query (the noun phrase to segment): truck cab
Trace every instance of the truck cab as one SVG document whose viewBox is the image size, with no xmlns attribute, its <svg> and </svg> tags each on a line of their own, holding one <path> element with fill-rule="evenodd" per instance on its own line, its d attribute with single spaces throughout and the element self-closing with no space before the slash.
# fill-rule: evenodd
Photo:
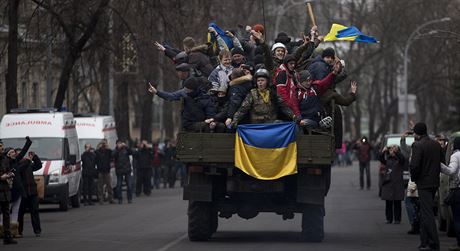
<svg viewBox="0 0 460 251">
<path fill-rule="evenodd" d="M 35 152 L 42 161 L 42 168 L 34 173 L 37 184 L 39 200 L 43 203 L 58 203 L 60 210 L 65 211 L 68 209 L 69 203 L 74 207 L 80 207 L 80 202 L 79 198 L 80 192 L 81 167 L 78 138 L 75 126 L 75 121 L 71 112 L 59 112 L 54 109 L 13 109 L 10 113 L 3 116 L 0 125 L 0 138 L 3 142 L 5 146 L 19 148 L 23 146 L 25 142 L 25 137 L 29 136 L 33 142 L 28 152 Z"/>
</svg>

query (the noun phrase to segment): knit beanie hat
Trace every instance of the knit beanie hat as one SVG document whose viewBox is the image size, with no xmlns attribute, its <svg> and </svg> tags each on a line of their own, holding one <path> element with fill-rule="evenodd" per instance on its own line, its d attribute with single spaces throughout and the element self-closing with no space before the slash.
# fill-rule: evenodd
<svg viewBox="0 0 460 251">
<path fill-rule="evenodd" d="M 284 59 L 283 63 L 286 65 L 291 61 L 294 61 L 295 63 L 295 59 L 294 55 L 290 54 L 288 54 Z"/>
<path fill-rule="evenodd" d="M 264 26 L 260 24 L 255 24 L 252 28 L 254 31 L 259 32 L 263 34 L 264 34 Z"/>
<path fill-rule="evenodd" d="M 333 48 L 329 47 L 325 49 L 324 49 L 322 53 L 322 58 L 326 57 L 330 57 L 335 58 L 335 52 Z"/>
<path fill-rule="evenodd" d="M 189 77 L 191 78 L 187 78 L 184 82 L 184 87 L 191 90 L 196 90 L 200 86 L 200 82 L 195 78 L 193 77 Z"/>
<path fill-rule="evenodd" d="M 414 126 L 413 131 L 418 135 L 427 135 L 427 128 L 426 124 L 422 122 L 419 122 Z"/>
<path fill-rule="evenodd" d="M 309 79 L 311 76 L 310 72 L 308 70 L 304 70 L 299 73 L 300 77 L 300 82 L 303 82 Z"/>
<path fill-rule="evenodd" d="M 245 52 L 240 48 L 238 47 L 236 47 L 232 49 L 231 52 L 232 56 L 236 54 L 241 54 L 239 55 L 245 56 Z"/>
<path fill-rule="evenodd" d="M 286 44 L 290 42 L 291 40 L 291 39 L 286 33 L 282 32 L 278 33 L 276 40 L 275 38 L 275 43 L 281 43 Z"/>
</svg>

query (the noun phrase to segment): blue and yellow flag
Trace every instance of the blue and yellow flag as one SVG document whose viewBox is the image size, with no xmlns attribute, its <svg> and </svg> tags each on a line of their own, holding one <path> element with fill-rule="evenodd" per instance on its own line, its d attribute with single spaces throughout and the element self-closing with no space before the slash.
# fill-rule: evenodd
<svg viewBox="0 0 460 251">
<path fill-rule="evenodd" d="M 338 24 L 333 24 L 331 28 L 329 33 L 325 36 L 324 41 L 355 41 L 360 42 L 375 43 L 379 42 L 373 37 L 369 36 L 363 34 L 359 29 L 354 26 L 348 27 Z"/>
<path fill-rule="evenodd" d="M 218 26 L 214 23 L 211 23 L 207 26 L 209 27 L 213 27 L 219 35 L 224 41 L 226 45 L 228 50 L 231 50 L 233 47 L 233 43 L 232 38 L 231 38 L 228 36 L 227 35 L 224 30 L 223 30 Z M 215 51 L 217 48 L 217 38 L 212 34 L 208 33 L 208 39 L 207 37 L 208 42 L 212 44 Z"/>
<path fill-rule="evenodd" d="M 236 133 L 235 150 L 235 166 L 247 174 L 255 178 L 263 180 L 272 180 L 297 173 L 297 156 L 296 133 L 296 125 L 292 122 L 287 123 L 263 124 L 255 124 L 239 125 Z"/>
</svg>

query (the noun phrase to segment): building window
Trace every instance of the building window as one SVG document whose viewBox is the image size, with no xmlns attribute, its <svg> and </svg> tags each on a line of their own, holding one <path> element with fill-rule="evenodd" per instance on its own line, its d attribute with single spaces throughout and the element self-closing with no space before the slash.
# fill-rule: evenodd
<svg viewBox="0 0 460 251">
<path fill-rule="evenodd" d="M 34 108 L 38 108 L 40 106 L 39 101 L 39 96 L 40 98 L 39 91 L 39 84 L 36 82 L 34 82 L 32 86 L 32 97 L 31 102 L 32 100 L 31 106 Z"/>
<path fill-rule="evenodd" d="M 28 98 L 27 93 L 28 93 L 27 89 L 27 85 L 26 82 L 22 82 L 21 89 L 21 100 L 22 106 L 23 108 L 27 108 L 28 106 Z"/>
</svg>

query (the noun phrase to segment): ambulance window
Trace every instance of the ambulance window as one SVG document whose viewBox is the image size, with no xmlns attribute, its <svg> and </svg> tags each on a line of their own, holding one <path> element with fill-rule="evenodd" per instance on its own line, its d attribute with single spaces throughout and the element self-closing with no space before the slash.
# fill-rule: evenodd
<svg viewBox="0 0 460 251">
<path fill-rule="evenodd" d="M 68 160 L 70 156 L 69 147 L 69 142 L 67 138 L 64 141 L 64 149 L 63 147 L 64 159 L 67 160 Z"/>
</svg>

